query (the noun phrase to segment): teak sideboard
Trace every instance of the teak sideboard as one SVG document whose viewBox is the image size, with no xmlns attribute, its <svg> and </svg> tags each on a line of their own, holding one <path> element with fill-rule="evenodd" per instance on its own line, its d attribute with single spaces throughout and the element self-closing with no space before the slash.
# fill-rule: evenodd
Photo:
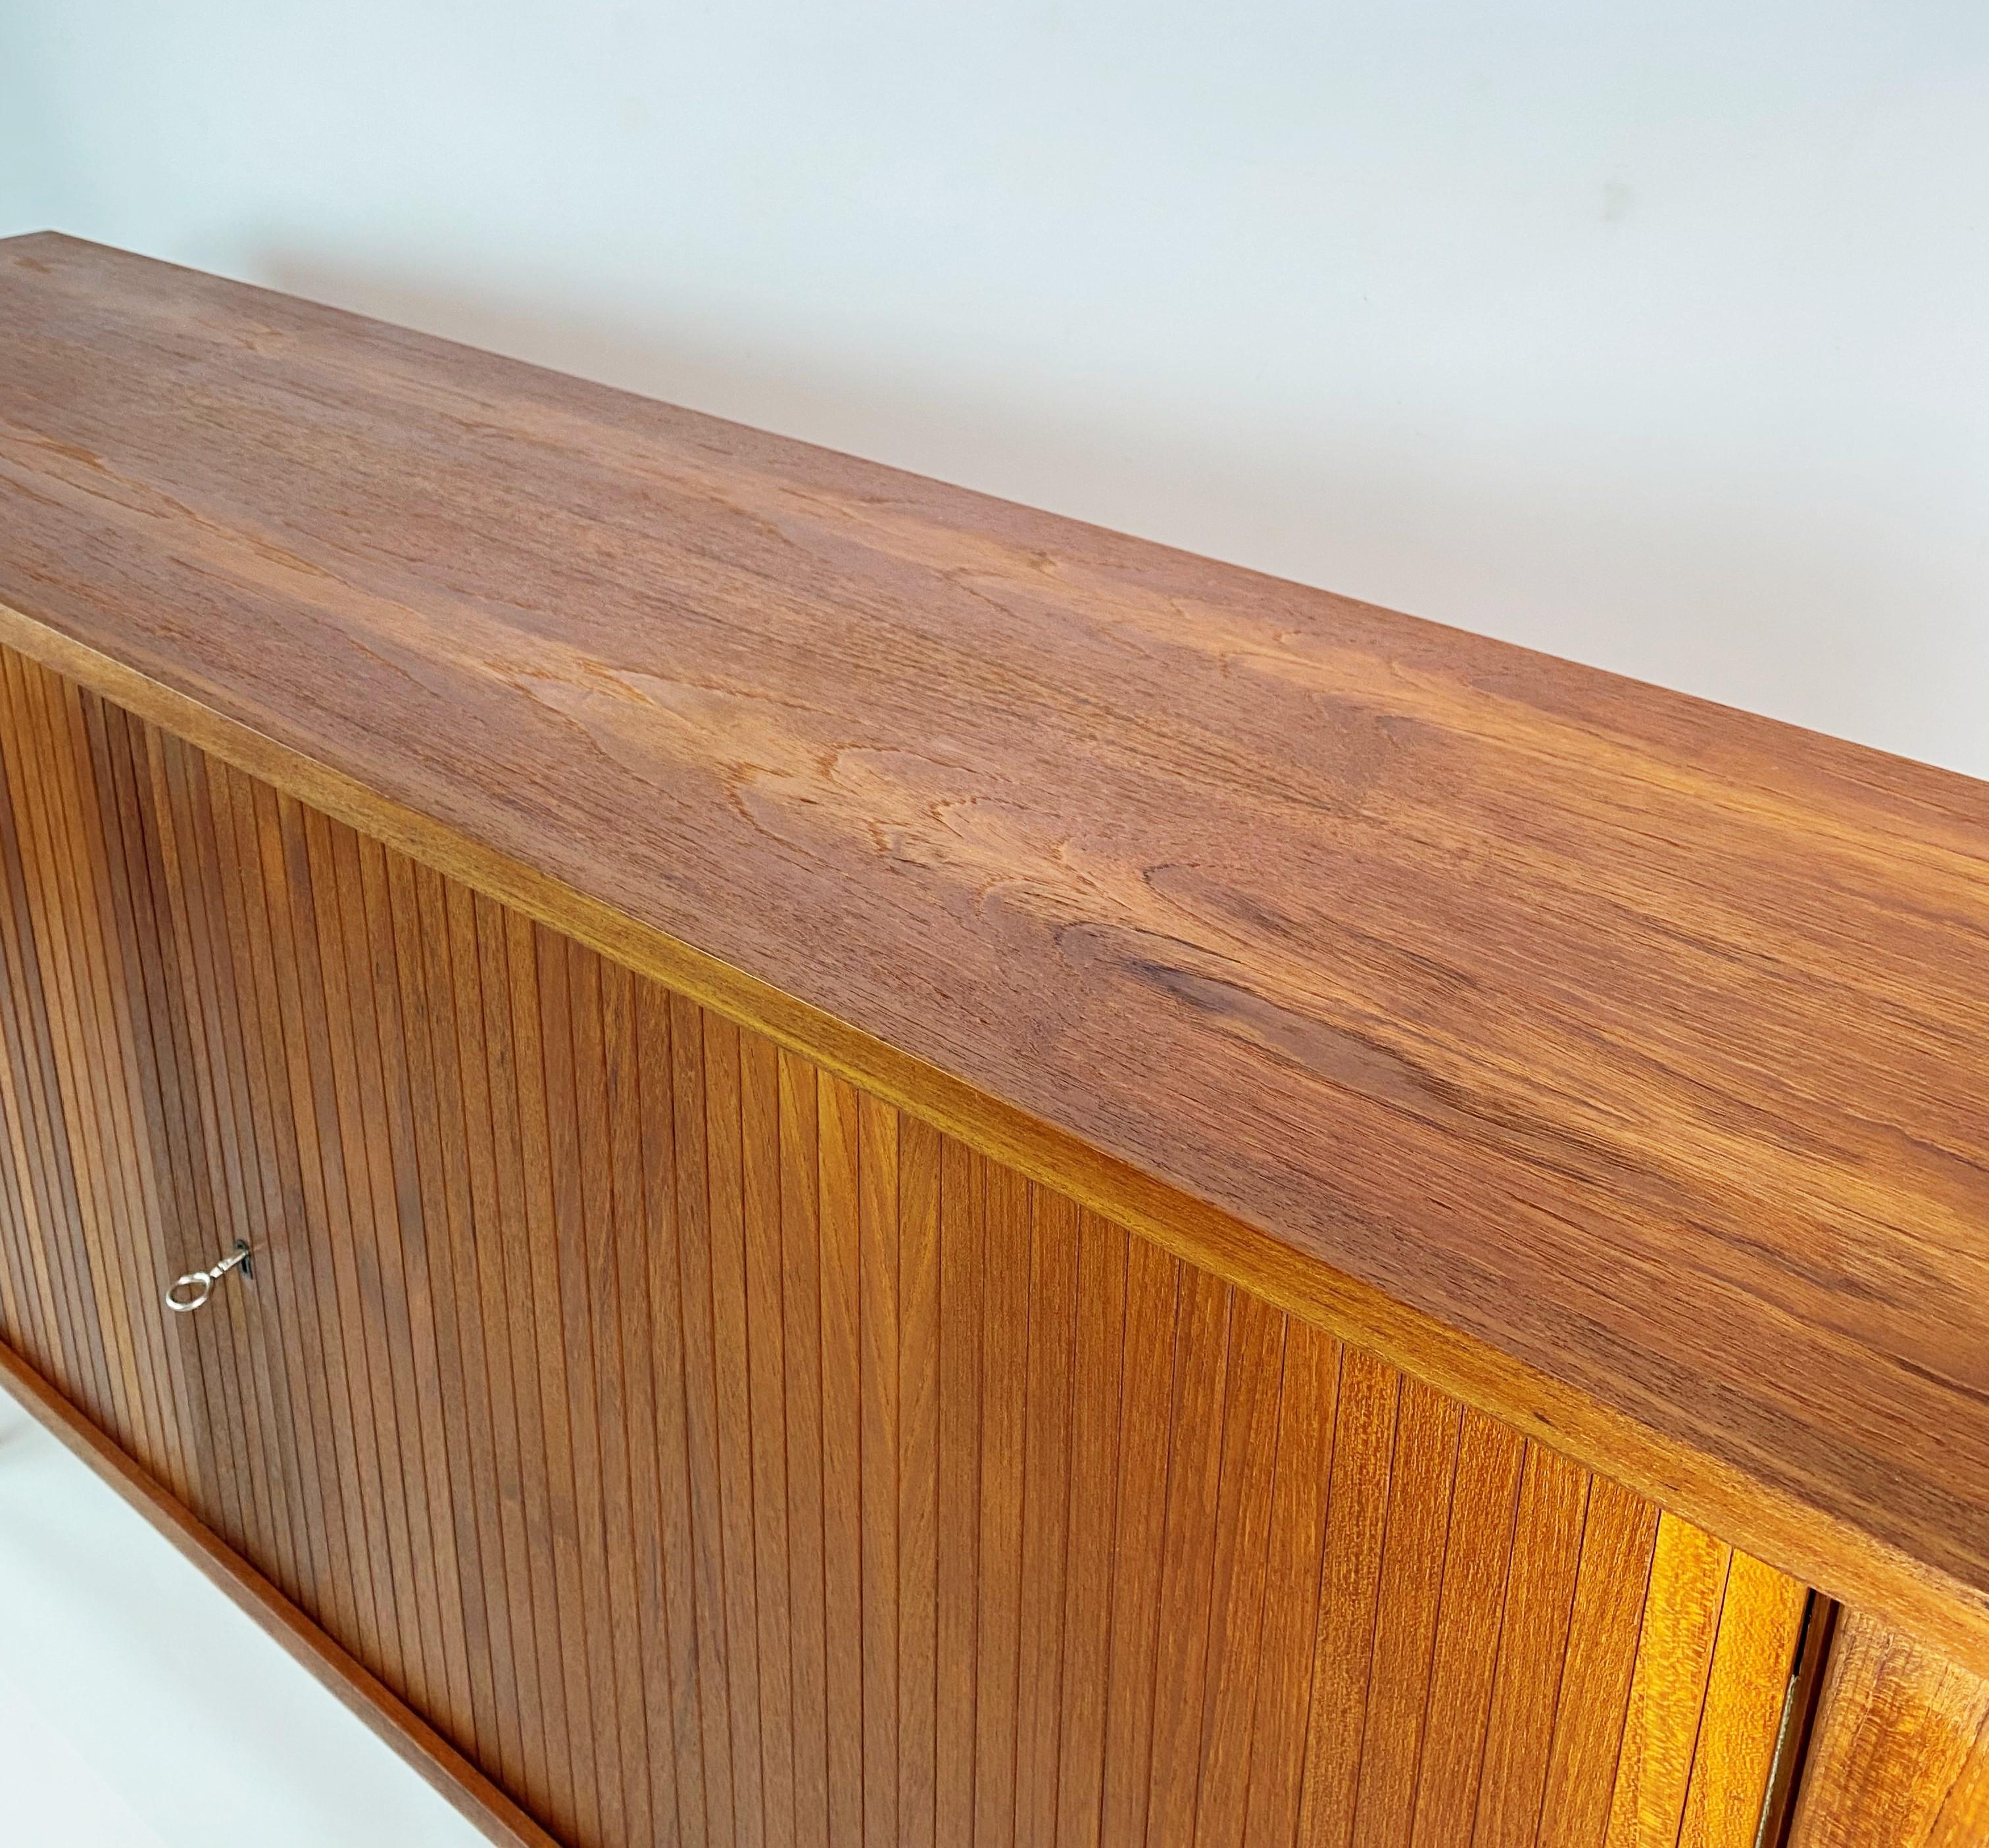
<svg viewBox="0 0 1989 1848">
<path fill-rule="evenodd" d="M 1989 1831 L 1989 785 L 323 307 L 46 234 L 0 247 L 0 1376 L 500 1840 L 590 1848 L 1972 1848 Z"/>
</svg>

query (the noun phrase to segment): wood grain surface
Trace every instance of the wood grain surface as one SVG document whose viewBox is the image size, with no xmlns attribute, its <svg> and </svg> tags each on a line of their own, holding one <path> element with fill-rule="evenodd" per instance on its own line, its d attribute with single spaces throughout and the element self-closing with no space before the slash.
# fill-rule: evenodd
<svg viewBox="0 0 1989 1848">
<path fill-rule="evenodd" d="M 303 1614 L 557 1837 L 581 1847 L 983 1843 L 986 1848 L 1604 1846 L 1743 1841 L 1728 1821 L 1766 1785 L 1774 1733 L 1723 1712 L 1759 1705 L 1786 1664 L 1791 1582 L 1574 1463 L 728 1021 L 0 649 L 0 949 L 8 965 L 0 1077 L 0 1335 Z M 191 1317 L 160 1310 L 162 1282 L 244 1239 L 255 1261 Z"/>
<path fill-rule="evenodd" d="M 1864 1613 L 1845 1613 L 1838 1625 L 1813 1738 L 1797 1799 L 1790 1848 L 1979 1848 L 1989 1840 L 1989 1681 L 1957 1668 Z"/>
<path fill-rule="evenodd" d="M 1956 776 L 345 315 L 56 237 L 0 247 L 0 621 L 4 638 L 346 821 L 619 958 L 1125 1224 L 1659 1498 L 1760 1556 L 1989 1668 L 1989 788 Z M 714 1508 L 744 1437 L 723 1419 L 695 1437 Z M 838 1652 L 862 1587 L 830 1578 L 819 1620 Z M 860 1406 L 801 1434 L 839 1457 L 862 1430 Z M 699 1623 L 726 1620 L 725 1588 L 698 1583 Z M 519 1263 L 557 1267 L 527 1232 Z"/>
</svg>

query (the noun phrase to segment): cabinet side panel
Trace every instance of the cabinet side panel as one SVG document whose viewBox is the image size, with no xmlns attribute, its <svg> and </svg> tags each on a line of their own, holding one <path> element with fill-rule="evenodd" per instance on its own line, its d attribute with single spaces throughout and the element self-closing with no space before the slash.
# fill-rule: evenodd
<svg viewBox="0 0 1989 1848">
<path fill-rule="evenodd" d="M 1847 1610 L 1840 1618 L 1790 1839 L 1791 1848 L 1976 1848 L 1989 1839 L 1989 1682 L 1950 1665 L 1867 1614 Z"/>
</svg>

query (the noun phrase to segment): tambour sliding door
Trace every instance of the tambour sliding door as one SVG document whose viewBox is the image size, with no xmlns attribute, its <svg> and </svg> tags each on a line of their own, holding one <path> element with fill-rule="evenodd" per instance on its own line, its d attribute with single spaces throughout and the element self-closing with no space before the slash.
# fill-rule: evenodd
<svg viewBox="0 0 1989 1848">
<path fill-rule="evenodd" d="M 4 661 L 5 1297 L 5 1338 L 330 1634 L 561 1838 L 578 1844 L 1167 1845 L 1753 1843 L 1806 1601 L 1800 1586 L 1502 1424 L 1113 1224 L 816 1066 L 10 655 Z M 162 1286 L 244 1241 L 252 1257 L 194 1315 L 166 1313 Z"/>
</svg>

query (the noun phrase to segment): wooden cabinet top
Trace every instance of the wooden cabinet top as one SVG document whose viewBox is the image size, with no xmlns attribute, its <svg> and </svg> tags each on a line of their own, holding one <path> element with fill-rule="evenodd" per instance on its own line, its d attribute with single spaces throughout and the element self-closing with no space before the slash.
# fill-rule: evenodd
<svg viewBox="0 0 1989 1848">
<path fill-rule="evenodd" d="M 0 243 L 0 638 L 258 773 L 730 1011 L 1149 1234 L 1361 1340 L 1838 1594 L 1888 1610 L 1959 1657 L 1989 1660 L 1989 785 L 1368 606 L 288 298 L 46 234 Z"/>
</svg>

